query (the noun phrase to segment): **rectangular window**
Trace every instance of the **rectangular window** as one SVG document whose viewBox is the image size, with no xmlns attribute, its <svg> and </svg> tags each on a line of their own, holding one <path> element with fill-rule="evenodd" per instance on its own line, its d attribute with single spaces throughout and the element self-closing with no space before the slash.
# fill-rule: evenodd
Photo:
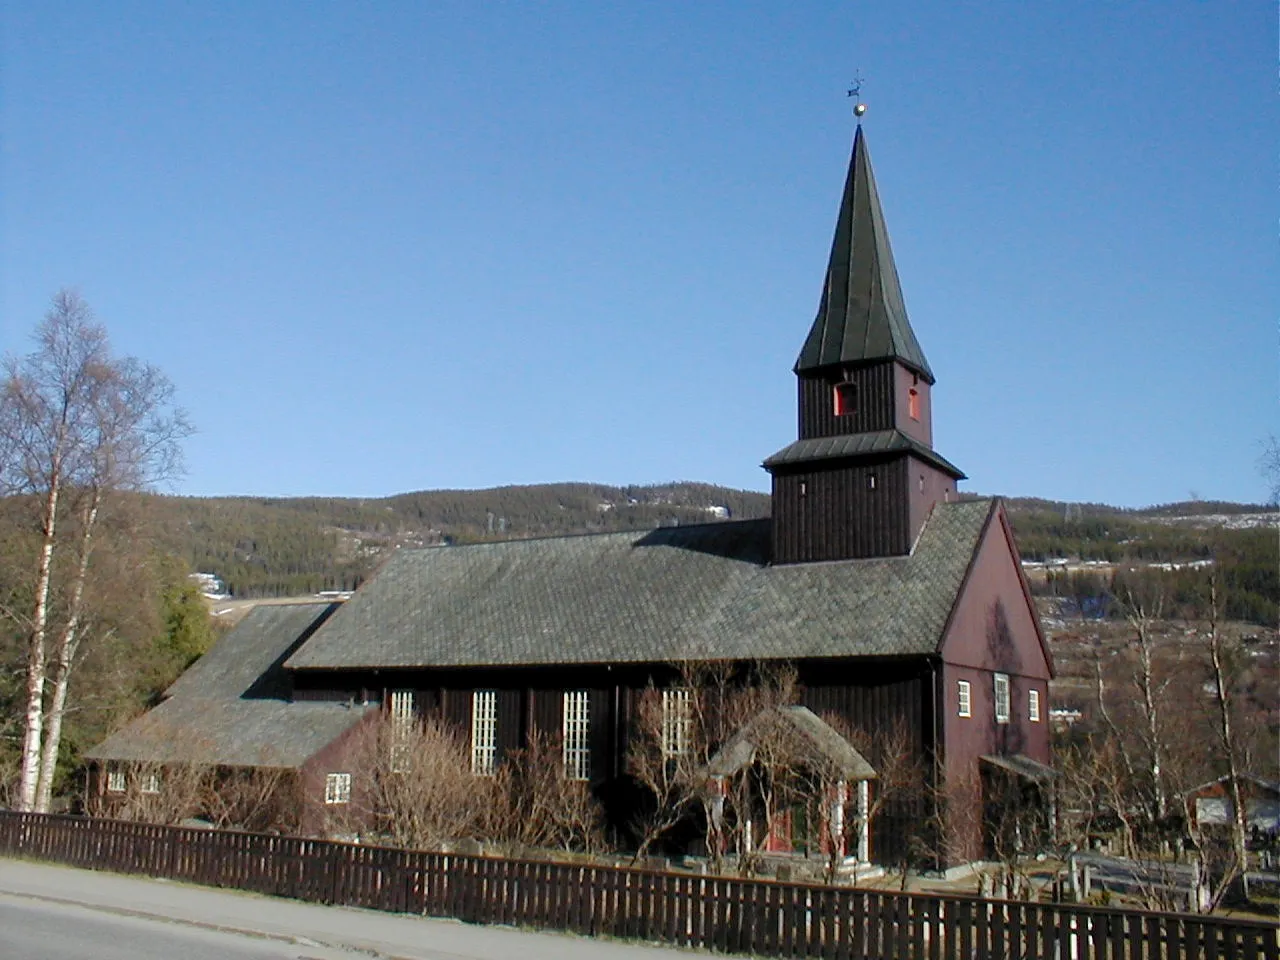
<svg viewBox="0 0 1280 960">
<path fill-rule="evenodd" d="M 662 748 L 664 757 L 675 757 L 685 754 L 689 749 L 691 722 L 692 716 L 690 691 L 685 688 L 672 688 L 662 690 Z"/>
<path fill-rule="evenodd" d="M 995 673 L 994 678 L 994 696 L 995 718 L 997 723 L 1008 723 L 1010 719 L 1010 694 L 1009 677 L 1002 673 Z"/>
<path fill-rule="evenodd" d="M 480 690 L 474 692 L 472 698 L 472 744 L 471 765 L 473 774 L 480 776 L 490 776 L 494 774 L 496 766 L 497 726 L 496 690 Z"/>
<path fill-rule="evenodd" d="M 1040 701 L 1040 696 L 1039 691 L 1032 688 L 1029 692 L 1029 718 L 1031 722 L 1040 722 L 1041 718 Z"/>
<path fill-rule="evenodd" d="M 155 795 L 160 793 L 160 775 L 154 771 L 143 775 L 141 779 L 141 793 Z"/>
<path fill-rule="evenodd" d="M 919 394 L 917 390 L 911 389 L 908 395 L 908 410 L 910 418 L 917 421 L 920 419 L 920 407 Z"/>
<path fill-rule="evenodd" d="M 117 793 L 123 793 L 126 788 L 126 777 L 124 771 L 118 768 L 109 768 L 107 772 L 107 777 L 106 788 L 108 792 Z"/>
<path fill-rule="evenodd" d="M 964 718 L 971 717 L 971 686 L 969 681 L 961 680 L 958 683 L 958 716 Z"/>
<path fill-rule="evenodd" d="M 329 773 L 326 778 L 325 793 L 325 803 L 329 805 L 346 804 L 350 802 L 351 790 L 351 775 L 347 773 Z"/>
<path fill-rule="evenodd" d="M 563 724 L 564 771 L 566 778 L 574 780 L 588 780 L 590 776 L 589 719 L 589 696 L 587 691 L 566 691 L 564 695 Z"/>
<path fill-rule="evenodd" d="M 390 764 L 392 772 L 401 773 L 408 771 L 411 761 L 412 730 L 415 714 L 415 695 L 413 690 L 397 690 L 391 692 L 390 703 L 392 726 L 390 747 L 391 751 Z"/>
</svg>

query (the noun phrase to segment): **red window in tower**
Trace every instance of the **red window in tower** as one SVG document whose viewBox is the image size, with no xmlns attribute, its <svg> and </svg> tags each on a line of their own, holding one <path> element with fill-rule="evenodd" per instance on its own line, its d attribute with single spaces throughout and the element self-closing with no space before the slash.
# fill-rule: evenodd
<svg viewBox="0 0 1280 960">
<path fill-rule="evenodd" d="M 844 382 L 834 385 L 834 411 L 836 416 L 846 416 L 853 415 L 856 410 L 856 385 L 851 382 Z"/>
<path fill-rule="evenodd" d="M 909 390 L 908 397 L 908 412 L 911 419 L 918 421 L 920 418 L 920 412 L 919 393 L 915 388 Z"/>
</svg>

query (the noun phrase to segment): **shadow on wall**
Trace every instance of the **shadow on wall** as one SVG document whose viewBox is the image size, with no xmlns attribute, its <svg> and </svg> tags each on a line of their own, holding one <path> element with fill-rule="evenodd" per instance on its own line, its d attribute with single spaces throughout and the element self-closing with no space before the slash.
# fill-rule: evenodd
<svg viewBox="0 0 1280 960">
<path fill-rule="evenodd" d="M 1003 600 L 997 599 L 992 605 L 989 613 L 986 634 L 989 661 L 993 670 L 1013 677 L 1021 673 L 1023 664 L 1022 657 L 1015 641 Z M 1010 722 L 998 723 L 992 710 L 993 741 L 999 752 L 1006 755 L 1022 753 L 1025 746 L 1022 725 L 1013 721 L 1018 715 L 1015 689 L 1010 678 Z"/>
</svg>

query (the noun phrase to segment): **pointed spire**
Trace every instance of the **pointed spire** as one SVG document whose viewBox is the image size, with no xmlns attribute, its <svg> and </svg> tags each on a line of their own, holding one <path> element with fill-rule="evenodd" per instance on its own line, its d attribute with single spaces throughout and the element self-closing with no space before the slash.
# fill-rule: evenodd
<svg viewBox="0 0 1280 960">
<path fill-rule="evenodd" d="M 818 313 L 794 369 L 797 374 L 832 365 L 895 358 L 933 383 L 933 376 L 909 322 L 861 124 L 857 130 Z"/>
</svg>

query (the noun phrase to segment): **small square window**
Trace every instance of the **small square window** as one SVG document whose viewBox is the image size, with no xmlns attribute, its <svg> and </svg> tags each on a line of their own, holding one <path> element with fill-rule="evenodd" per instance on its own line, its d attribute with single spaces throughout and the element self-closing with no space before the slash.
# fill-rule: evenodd
<svg viewBox="0 0 1280 960">
<path fill-rule="evenodd" d="M 995 673 L 994 678 L 995 719 L 997 723 L 1008 723 L 1010 719 L 1010 688 L 1008 675 L 1001 673 Z"/>
<path fill-rule="evenodd" d="M 159 774 L 155 772 L 144 774 L 141 780 L 141 793 L 146 794 L 156 795 L 161 792 L 160 787 L 161 783 Z"/>
<path fill-rule="evenodd" d="M 325 801 L 326 805 L 346 804 L 350 802 L 351 790 L 351 775 L 347 773 L 329 773 L 326 778 L 325 793 Z"/>
<path fill-rule="evenodd" d="M 126 777 L 124 771 L 118 768 L 112 768 L 107 770 L 106 788 L 108 792 L 117 793 L 123 793 L 126 789 Z"/>
<path fill-rule="evenodd" d="M 971 717 L 971 686 L 969 681 L 961 680 L 958 683 L 958 716 L 964 718 Z"/>
<path fill-rule="evenodd" d="M 1041 718 L 1040 697 L 1039 691 L 1032 688 L 1029 692 L 1029 720 L 1032 722 L 1040 722 Z"/>
</svg>

